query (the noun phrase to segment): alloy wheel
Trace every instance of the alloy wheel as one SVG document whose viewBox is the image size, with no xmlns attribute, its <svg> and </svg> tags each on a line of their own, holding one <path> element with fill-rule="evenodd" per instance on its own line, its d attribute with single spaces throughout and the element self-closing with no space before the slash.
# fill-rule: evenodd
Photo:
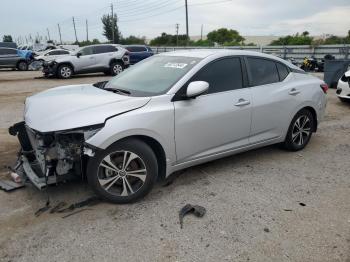
<svg viewBox="0 0 350 262">
<path fill-rule="evenodd" d="M 64 78 L 69 78 L 71 76 L 72 72 L 70 68 L 68 67 L 62 67 L 60 71 L 61 76 Z"/>
<path fill-rule="evenodd" d="M 295 122 L 292 131 L 292 141 L 295 145 L 300 146 L 301 146 L 306 142 L 307 142 L 309 135 L 310 137 L 311 131 L 311 122 L 308 116 L 306 115 L 301 115 Z"/>
<path fill-rule="evenodd" d="M 120 73 L 123 71 L 123 67 L 119 64 L 115 64 L 113 67 L 113 70 L 114 74 L 118 75 Z"/>
<path fill-rule="evenodd" d="M 98 172 L 98 181 L 101 187 L 110 194 L 117 196 L 126 197 L 131 195 L 135 193 L 144 185 L 147 175 L 147 170 L 143 160 L 136 154 L 132 152 L 126 151 L 119 151 L 111 153 L 104 158 L 99 165 Z"/>
</svg>

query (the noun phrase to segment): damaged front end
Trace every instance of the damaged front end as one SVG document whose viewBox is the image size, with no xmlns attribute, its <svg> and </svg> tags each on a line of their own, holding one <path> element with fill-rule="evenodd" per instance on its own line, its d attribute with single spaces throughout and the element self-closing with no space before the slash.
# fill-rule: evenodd
<svg viewBox="0 0 350 262">
<path fill-rule="evenodd" d="M 16 172 L 25 180 L 27 178 L 40 190 L 48 185 L 75 179 L 83 179 L 85 175 L 85 170 L 88 157 L 94 155 L 94 149 L 88 147 L 88 145 L 84 142 L 98 132 L 103 126 L 103 124 L 63 131 L 45 133 L 41 133 L 28 127 L 24 122 L 20 122 L 9 128 L 9 133 L 14 136 L 17 136 L 21 145 L 21 149 L 18 157 L 18 161 L 15 167 Z"/>
</svg>

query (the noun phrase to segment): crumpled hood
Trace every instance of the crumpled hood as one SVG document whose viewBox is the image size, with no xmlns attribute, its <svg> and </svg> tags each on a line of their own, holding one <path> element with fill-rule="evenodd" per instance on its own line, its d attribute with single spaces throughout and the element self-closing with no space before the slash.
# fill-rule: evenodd
<svg viewBox="0 0 350 262">
<path fill-rule="evenodd" d="M 145 105 L 150 101 L 150 97 L 132 97 L 116 94 L 112 92 L 97 88 L 90 84 L 85 85 L 76 85 L 64 86 L 50 89 L 27 98 L 25 105 L 25 112 L 24 116 L 26 124 L 31 128 L 41 132 L 45 132 L 60 131 L 89 126 L 104 123 L 107 118 L 132 110 L 139 108 Z"/>
</svg>

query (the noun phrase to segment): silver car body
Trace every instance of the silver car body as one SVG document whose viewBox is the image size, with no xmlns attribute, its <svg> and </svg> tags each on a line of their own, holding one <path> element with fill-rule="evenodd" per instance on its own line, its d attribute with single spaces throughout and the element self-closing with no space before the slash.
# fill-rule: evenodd
<svg viewBox="0 0 350 262">
<path fill-rule="evenodd" d="M 303 108 L 308 107 L 313 109 L 317 118 L 317 122 L 321 121 L 324 115 L 326 104 L 326 98 L 320 86 L 323 81 L 304 73 L 288 62 L 270 55 L 253 52 L 237 50 L 199 50 L 194 51 L 180 51 L 162 54 L 160 56 L 176 56 L 202 58 L 193 68 L 171 87 L 166 94 L 150 97 L 135 97 L 120 95 L 96 88 L 91 85 L 77 85 L 54 88 L 28 98 L 25 107 L 25 122 L 27 127 L 38 132 L 45 133 L 76 129 L 99 124 L 105 125 L 91 136 L 86 136 L 85 146 L 88 155 L 93 155 L 87 148 L 94 148 L 105 149 L 117 141 L 131 136 L 146 137 L 155 141 L 163 148 L 166 160 L 166 176 L 178 170 L 240 152 L 284 141 L 291 121 L 295 114 Z M 215 60 L 228 56 L 250 56 L 267 58 L 284 64 L 293 69 L 283 81 L 263 86 L 248 87 L 219 93 L 201 95 L 195 99 L 177 101 L 173 101 L 174 96 L 181 87 L 191 79 L 202 67 Z"/>
<path fill-rule="evenodd" d="M 54 49 L 52 50 L 51 50 L 44 52 L 38 56 L 35 57 L 35 60 L 42 60 L 48 62 L 61 57 L 64 56 L 70 55 L 70 51 L 62 49 Z"/>
<path fill-rule="evenodd" d="M 115 59 L 119 60 L 123 60 L 123 56 L 127 53 L 126 49 L 119 45 L 105 44 L 107 45 L 94 45 L 83 47 L 71 55 L 62 57 L 55 60 L 58 64 L 63 63 L 72 63 L 75 72 L 80 72 L 93 70 L 98 69 L 109 69 L 111 60 Z M 96 47 L 101 47 L 103 46 L 115 46 L 117 49 L 117 51 L 113 50 L 112 52 L 96 53 L 92 50 Z M 76 53 L 83 52 L 88 49 L 91 49 L 91 53 L 92 54 L 85 54 L 77 57 Z M 125 63 L 129 64 L 129 61 L 124 61 Z"/>
<path fill-rule="evenodd" d="M 343 100 L 350 100 L 350 70 L 346 72 L 345 73 L 342 77 L 338 82 L 337 89 L 336 93 L 339 98 Z"/>
</svg>

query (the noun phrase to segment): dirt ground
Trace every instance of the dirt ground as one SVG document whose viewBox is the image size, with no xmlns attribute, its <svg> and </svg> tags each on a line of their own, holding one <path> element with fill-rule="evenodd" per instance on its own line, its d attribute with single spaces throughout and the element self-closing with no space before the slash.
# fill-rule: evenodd
<svg viewBox="0 0 350 262">
<path fill-rule="evenodd" d="M 34 212 L 45 204 L 46 194 L 30 186 L 11 193 L 0 192 L 0 261 L 284 261 L 350 261 L 350 104 L 343 104 L 335 97 L 335 90 L 330 90 L 326 117 L 306 149 L 296 153 L 282 151 L 276 145 L 226 158 L 185 170 L 173 183 L 166 187 L 159 183 L 145 199 L 132 205 L 115 205 L 103 203 L 91 207 L 85 211 L 63 219 L 61 214 L 45 213 L 38 217 L 34 217 Z M 102 75 L 78 77 L 68 80 L 42 79 L 40 72 L 0 71 L 0 176 L 7 176 L 3 166 L 13 164 L 18 148 L 17 139 L 7 134 L 7 127 L 22 119 L 23 104 L 25 97 L 45 89 L 61 85 L 98 82 L 109 78 Z M 63 200 L 69 204 L 85 199 L 92 194 L 86 184 L 78 182 L 52 187 L 48 190 L 53 205 Z M 177 212 L 186 203 L 202 205 L 208 210 L 203 219 L 187 215 L 184 220 L 184 228 L 180 229 Z"/>
</svg>

